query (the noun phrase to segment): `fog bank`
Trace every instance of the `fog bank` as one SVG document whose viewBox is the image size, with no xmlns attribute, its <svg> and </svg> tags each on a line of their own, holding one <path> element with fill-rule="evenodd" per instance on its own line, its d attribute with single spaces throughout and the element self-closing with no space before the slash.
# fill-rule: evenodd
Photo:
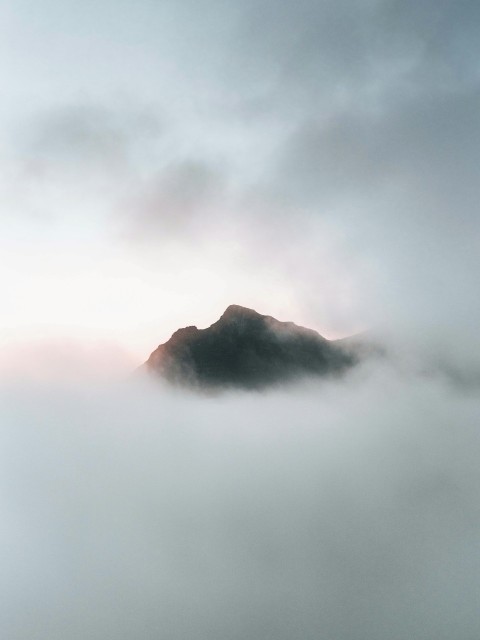
<svg viewBox="0 0 480 640">
<path fill-rule="evenodd" d="M 4 383 L 1 392 L 1 568 L 0 635 L 11 640 L 118 640 L 172 638 L 199 640 L 325 638 L 344 640 L 471 639 L 479 636 L 480 516 L 478 505 L 480 474 L 478 463 L 480 402 L 476 396 L 438 377 L 403 372 L 383 362 L 359 370 L 342 382 L 309 385 L 265 394 L 225 394 L 215 398 L 186 395 L 138 380 L 116 385 L 80 383 Z"/>
</svg>

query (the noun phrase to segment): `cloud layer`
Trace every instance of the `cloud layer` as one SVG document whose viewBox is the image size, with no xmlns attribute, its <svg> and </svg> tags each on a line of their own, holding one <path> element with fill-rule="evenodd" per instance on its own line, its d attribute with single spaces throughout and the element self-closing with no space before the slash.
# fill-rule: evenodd
<svg viewBox="0 0 480 640">
<path fill-rule="evenodd" d="M 12 640 L 130 638 L 151 639 L 161 636 L 198 639 L 323 637 L 407 640 L 414 637 L 467 640 L 478 635 L 479 515 L 477 503 L 480 480 L 477 461 L 479 404 L 477 397 L 454 388 L 440 378 L 408 375 L 378 363 L 345 382 L 311 386 L 280 393 L 199 398 L 146 387 L 139 381 L 114 387 L 85 384 L 11 385 L 2 389 L 2 569 L 1 632 Z"/>
<path fill-rule="evenodd" d="M 432 347 L 478 351 L 477 274 L 479 270 L 478 164 L 479 90 L 477 28 L 480 15 L 474 3 L 450 1 L 419 3 L 382 0 L 367 2 L 231 2 L 164 3 L 124 2 L 120 12 L 108 3 L 68 12 L 54 0 L 41 12 L 26 1 L 3 9 L 10 33 L 4 44 L 17 64 L 18 76 L 7 76 L 3 156 L 2 242 L 8 253 L 18 254 L 18 237 L 30 236 L 40 252 L 86 252 L 79 246 L 99 246 L 91 266 L 101 282 L 109 257 L 118 256 L 156 286 L 163 304 L 155 316 L 164 332 L 136 338 L 145 351 L 182 324 L 208 325 L 227 304 L 239 303 L 337 335 L 380 324 L 407 342 L 431 340 Z M 141 329 L 152 320 L 150 306 L 140 321 Z M 9 280 L 18 268 L 13 257 L 8 263 Z M 22 259 L 41 262 L 31 249 Z M 102 317 L 112 315 L 108 295 Z M 205 274 L 190 287 L 191 273 Z M 59 288 L 44 274 L 45 288 Z M 81 305 L 90 306 L 85 286 Z M 197 293 L 204 302 L 200 312 Z"/>
</svg>

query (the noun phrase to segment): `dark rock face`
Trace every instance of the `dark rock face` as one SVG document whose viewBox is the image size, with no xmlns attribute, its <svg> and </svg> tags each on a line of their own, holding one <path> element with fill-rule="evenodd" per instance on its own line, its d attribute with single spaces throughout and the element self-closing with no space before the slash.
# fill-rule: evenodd
<svg viewBox="0 0 480 640">
<path fill-rule="evenodd" d="M 291 322 L 281 322 L 269 316 L 262 315 L 253 310 L 231 304 L 219 320 L 206 329 L 200 330 L 193 326 L 177 330 L 169 340 L 154 351 L 145 364 L 146 369 L 165 378 L 171 382 L 196 387 L 236 387 L 252 389 L 285 382 L 299 377 L 311 375 L 339 375 L 357 362 L 354 355 L 334 342 L 326 340 L 315 331 L 298 326 Z"/>
</svg>

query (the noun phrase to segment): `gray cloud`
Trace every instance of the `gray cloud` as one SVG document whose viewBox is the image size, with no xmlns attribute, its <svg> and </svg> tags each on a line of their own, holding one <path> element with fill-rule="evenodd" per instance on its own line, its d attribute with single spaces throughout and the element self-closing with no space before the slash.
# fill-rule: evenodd
<svg viewBox="0 0 480 640">
<path fill-rule="evenodd" d="M 24 140 L 18 151 L 29 170 L 40 178 L 44 177 L 53 182 L 63 179 L 68 179 L 86 188 L 91 180 L 101 181 L 107 179 L 126 179 L 131 174 L 140 170 L 143 164 L 147 163 L 154 147 L 162 133 L 162 129 L 158 116 L 147 109 L 125 107 L 115 108 L 86 104 L 60 107 L 33 118 L 23 136 Z"/>
<path fill-rule="evenodd" d="M 322 261 L 323 233 L 329 226 L 342 238 L 344 256 L 357 281 L 355 286 L 365 301 L 350 311 L 365 321 L 385 323 L 421 342 L 431 337 L 437 348 L 460 342 L 462 351 L 478 350 L 477 324 L 480 312 L 475 302 L 479 264 L 480 228 L 476 207 L 479 195 L 476 174 L 479 144 L 477 43 L 474 34 L 480 15 L 473 3 L 416 3 L 376 2 L 359 6 L 352 3 L 281 5 L 266 2 L 248 11 L 238 60 L 267 81 L 270 90 L 265 112 L 284 120 L 284 131 L 258 182 L 260 186 L 253 198 L 265 199 L 275 212 L 266 216 L 266 226 L 283 222 L 278 210 L 298 227 L 290 239 L 297 247 L 298 262 L 290 271 L 291 282 L 310 278 L 311 288 L 305 287 L 305 306 L 318 309 L 318 277 L 327 267 Z M 267 258 L 282 263 L 283 255 L 271 247 Z"/>
<path fill-rule="evenodd" d="M 160 634 L 188 638 L 280 638 L 329 636 L 343 640 L 421 637 L 466 640 L 478 636 L 478 493 L 480 482 L 477 462 L 479 405 L 475 396 L 456 391 L 439 379 L 404 375 L 378 363 L 372 370 L 359 372 L 348 382 L 267 395 L 196 398 L 140 386 L 114 387 L 67 384 L 2 385 L 2 569 L 1 632 L 13 640 L 76 638 L 156 638 Z"/>
<path fill-rule="evenodd" d="M 479 46 L 474 32 L 480 18 L 478 10 L 472 2 L 455 3 L 451 1 L 421 3 L 388 1 L 376 1 L 359 4 L 348 0 L 340 2 L 313 3 L 308 0 L 294 4 L 265 1 L 244 4 L 238 37 L 232 41 L 238 45 L 238 55 L 231 63 L 248 69 L 253 86 L 261 76 L 271 82 L 276 107 L 298 105 L 306 109 L 306 101 L 316 98 L 313 108 L 320 110 L 333 101 L 344 99 L 365 101 L 370 91 L 372 98 L 399 95 L 399 90 L 427 92 L 442 86 L 458 87 L 479 77 L 474 61 Z"/>
<path fill-rule="evenodd" d="M 50 222 L 71 218 L 80 198 L 85 204 L 85 219 L 89 218 L 88 209 L 101 207 L 107 212 L 117 200 L 125 196 L 150 164 L 156 160 L 156 153 L 162 142 L 162 128 L 160 117 L 148 108 L 126 104 L 120 107 L 84 103 L 57 106 L 37 112 L 18 123 L 9 136 L 1 159 L 5 178 L 1 194 L 4 201 L 4 209 L 16 214 L 34 216 Z"/>
<path fill-rule="evenodd" d="M 217 226 L 221 224 L 227 212 L 220 209 L 221 203 L 226 201 L 227 178 L 219 167 L 210 166 L 207 162 L 185 159 L 168 163 L 162 170 L 152 175 L 145 181 L 140 181 L 121 205 L 125 216 L 129 241 L 134 240 L 148 241 L 157 244 L 163 241 L 168 241 L 170 237 L 181 238 L 187 243 L 190 235 L 194 242 L 199 242 L 216 221 Z"/>
<path fill-rule="evenodd" d="M 78 73 L 77 91 L 84 90 L 87 76 L 94 95 L 100 83 L 109 90 L 91 104 L 108 104 L 113 116 L 74 109 L 47 120 L 37 139 L 34 161 L 63 177 L 70 172 L 94 178 L 115 169 L 102 210 L 109 210 L 111 227 L 133 253 L 143 254 L 146 242 L 160 255 L 167 244 L 183 245 L 186 256 L 219 253 L 218 266 L 227 284 L 241 272 L 270 284 L 271 273 L 302 309 L 303 323 L 333 324 L 345 331 L 376 324 L 387 326 L 408 344 L 431 342 L 430 349 L 442 350 L 470 365 L 478 352 L 478 287 L 480 228 L 477 212 L 479 148 L 478 8 L 474 2 L 445 0 L 420 3 L 388 0 L 325 2 L 203 2 L 189 3 L 124 3 L 124 19 L 107 4 L 75 13 L 52 11 L 60 6 L 54 1 L 48 5 L 67 34 L 72 27 L 71 14 L 76 16 L 75 31 L 79 44 L 91 46 L 98 64 L 86 71 L 73 43 L 64 48 Z M 118 115 L 118 90 L 130 90 L 167 121 L 159 140 L 145 126 Z M 45 33 L 47 17 L 32 8 L 34 24 Z M 236 257 L 226 264 L 221 247 L 235 245 Z M 98 24 L 99 41 L 84 40 Z M 76 201 L 83 185 L 66 190 Z"/>
</svg>

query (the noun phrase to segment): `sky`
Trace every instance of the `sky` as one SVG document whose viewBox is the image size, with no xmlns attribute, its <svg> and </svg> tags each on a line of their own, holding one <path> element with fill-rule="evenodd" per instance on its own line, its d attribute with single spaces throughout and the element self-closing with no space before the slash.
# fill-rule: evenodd
<svg viewBox="0 0 480 640">
<path fill-rule="evenodd" d="M 473 1 L 398 2 L 391 0 L 316 2 L 164 1 L 87 2 L 6 0 L 0 9 L 0 72 L 3 98 L 0 107 L 0 217 L 1 285 L 0 342 L 4 359 L 11 362 L 16 350 L 41 349 L 45 343 L 71 345 L 71 349 L 109 351 L 120 361 L 139 363 L 180 325 L 209 326 L 231 302 L 314 328 L 332 339 L 379 326 L 397 336 L 435 336 L 442 345 L 457 338 L 478 343 L 479 192 L 479 10 Z"/>
<path fill-rule="evenodd" d="M 480 249 L 479 3 L 465 0 L 299 0 L 295 3 L 282 0 L 95 0 L 4 0 L 0 5 L 0 459 L 0 636 L 13 640 L 266 640 L 413 640 L 479 639 L 479 519 Z M 313 328 L 331 339 L 363 331 L 386 342 L 386 354 L 363 361 L 341 379 L 305 381 L 260 393 L 193 394 L 129 374 L 179 326 L 212 324 L 232 302 Z"/>
</svg>

